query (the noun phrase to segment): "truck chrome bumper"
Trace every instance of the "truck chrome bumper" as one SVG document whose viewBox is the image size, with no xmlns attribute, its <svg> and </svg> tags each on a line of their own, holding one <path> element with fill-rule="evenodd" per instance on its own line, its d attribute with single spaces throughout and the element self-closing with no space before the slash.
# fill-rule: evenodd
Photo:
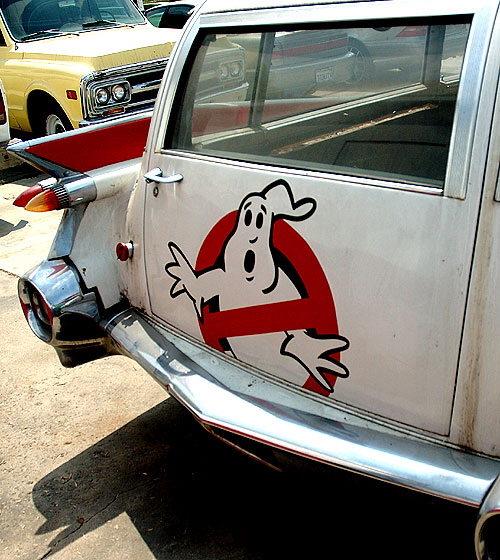
<svg viewBox="0 0 500 560">
<path fill-rule="evenodd" d="M 258 377 L 248 370 L 151 322 L 133 310 L 127 310 L 100 324 L 110 335 L 120 352 L 134 359 L 177 399 L 186 406 L 201 423 L 246 437 L 309 458 L 399 485 L 470 505 L 479 506 L 500 473 L 500 462 L 426 441 L 407 438 L 401 433 L 361 418 L 348 412 L 325 405 L 269 380 Z"/>
</svg>

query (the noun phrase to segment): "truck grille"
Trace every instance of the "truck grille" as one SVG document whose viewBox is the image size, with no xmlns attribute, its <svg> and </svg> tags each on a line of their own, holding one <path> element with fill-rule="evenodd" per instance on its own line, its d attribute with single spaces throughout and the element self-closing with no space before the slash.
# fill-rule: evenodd
<svg viewBox="0 0 500 560">
<path fill-rule="evenodd" d="M 84 120 L 79 124 L 84 125 L 102 121 L 113 117 L 126 115 L 149 110 L 153 107 L 168 59 L 164 58 L 92 73 L 84 77 L 81 82 L 81 92 Z M 120 92 L 120 98 L 114 98 L 114 92 L 117 87 Z"/>
</svg>

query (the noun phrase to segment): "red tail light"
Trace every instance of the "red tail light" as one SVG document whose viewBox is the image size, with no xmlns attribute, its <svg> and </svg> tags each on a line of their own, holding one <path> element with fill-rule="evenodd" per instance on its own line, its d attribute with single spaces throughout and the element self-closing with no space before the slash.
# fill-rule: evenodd
<svg viewBox="0 0 500 560">
<path fill-rule="evenodd" d="M 24 191 L 14 200 L 13 205 L 24 208 L 35 196 L 44 191 L 55 185 L 57 181 L 55 178 L 50 178 L 41 181 L 37 184 L 29 188 Z"/>
<path fill-rule="evenodd" d="M 92 179 L 85 176 L 84 178 L 66 182 L 58 182 L 54 177 L 43 181 L 33 187 L 29 188 L 19 195 L 14 202 L 14 205 L 24 207 L 26 210 L 34 212 L 43 212 L 62 209 L 93 201 L 97 195 L 97 189 Z"/>
<path fill-rule="evenodd" d="M 33 198 L 41 192 L 43 191 L 43 187 L 38 184 L 28 188 L 24 191 L 14 200 L 13 205 L 24 208 L 31 200 Z"/>
<path fill-rule="evenodd" d="M 425 36 L 427 33 L 427 26 L 406 26 L 398 35 L 398 37 L 414 37 Z"/>
<path fill-rule="evenodd" d="M 60 208 L 59 200 L 55 192 L 51 189 L 48 189 L 41 192 L 35 196 L 26 204 L 25 209 L 29 211 L 36 212 L 43 212 L 48 211 L 55 210 Z"/>
<path fill-rule="evenodd" d="M 41 293 L 30 281 L 20 280 L 18 287 L 20 302 L 27 321 L 32 329 L 38 337 L 46 342 L 51 341 L 53 334 L 52 329 L 54 318 L 54 314 L 50 305 L 45 299 Z"/>
</svg>

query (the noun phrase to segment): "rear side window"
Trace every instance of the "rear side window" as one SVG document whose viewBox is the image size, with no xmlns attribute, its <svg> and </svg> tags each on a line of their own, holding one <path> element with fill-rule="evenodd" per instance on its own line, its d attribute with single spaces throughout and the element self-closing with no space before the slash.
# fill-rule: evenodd
<svg viewBox="0 0 500 560">
<path fill-rule="evenodd" d="M 311 29 L 278 29 L 271 31 L 208 35 L 203 38 L 176 113 L 182 118 L 167 135 L 165 148 L 193 151 L 208 155 L 263 164 L 441 187 L 444 183 L 460 75 L 471 20 L 457 18 L 445 21 L 440 18 L 427 21 L 393 22 L 399 25 Z"/>
</svg>

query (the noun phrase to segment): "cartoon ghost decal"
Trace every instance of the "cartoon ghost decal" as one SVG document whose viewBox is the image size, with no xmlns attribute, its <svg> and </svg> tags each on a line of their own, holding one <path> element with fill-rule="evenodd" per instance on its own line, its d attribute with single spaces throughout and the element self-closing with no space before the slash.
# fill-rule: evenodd
<svg viewBox="0 0 500 560">
<path fill-rule="evenodd" d="M 251 337 L 267 335 L 259 346 L 262 352 L 275 352 L 294 360 L 308 376 L 304 387 L 326 395 L 332 393 L 337 378 L 349 376 L 348 368 L 340 361 L 340 352 L 348 349 L 349 343 L 345 337 L 339 335 L 333 298 L 325 275 L 313 252 L 303 239 L 288 223 L 308 220 L 316 210 L 316 201 L 308 197 L 295 201 L 289 183 L 279 179 L 257 193 L 250 194 L 243 199 L 238 210 L 226 216 L 213 228 L 202 245 L 194 269 L 179 246 L 172 242 L 168 244 L 173 260 L 165 265 L 165 271 L 175 280 L 169 292 L 172 298 L 185 294 L 192 302 L 198 316 L 201 332 L 207 344 L 238 357 L 249 354 L 243 348 Z"/>
</svg>

